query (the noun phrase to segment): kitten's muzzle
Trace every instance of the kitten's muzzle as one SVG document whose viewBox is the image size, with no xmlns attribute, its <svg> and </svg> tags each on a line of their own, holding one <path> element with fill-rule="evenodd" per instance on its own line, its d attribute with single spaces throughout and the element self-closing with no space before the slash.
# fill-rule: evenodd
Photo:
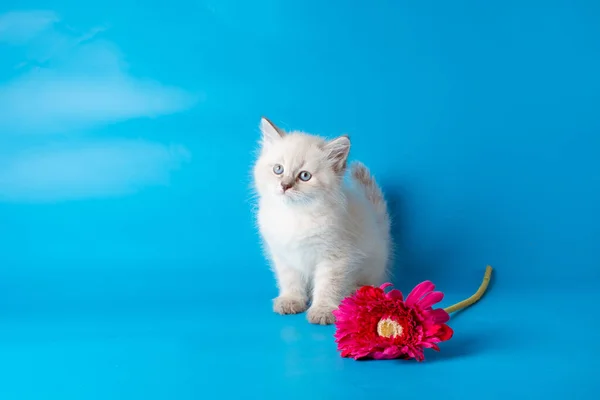
<svg viewBox="0 0 600 400">
<path fill-rule="evenodd" d="M 293 183 L 283 182 L 282 181 L 281 186 L 282 192 L 284 193 L 289 189 L 293 187 Z"/>
</svg>

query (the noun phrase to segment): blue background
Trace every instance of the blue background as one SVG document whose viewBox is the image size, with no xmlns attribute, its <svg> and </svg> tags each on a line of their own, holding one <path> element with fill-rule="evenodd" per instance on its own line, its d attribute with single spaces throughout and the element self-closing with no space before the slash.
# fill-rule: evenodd
<svg viewBox="0 0 600 400">
<path fill-rule="evenodd" d="M 100 140 L 142 139 L 160 145 L 182 145 L 190 159 L 167 173 L 167 180 L 135 182 L 137 164 L 110 172 L 103 168 L 48 197 L 38 197 L 38 172 L 30 170 L 27 194 L 7 178 L 0 186 L 0 399 L 83 399 L 313 398 L 318 399 L 437 396 L 453 399 L 488 398 L 594 398 L 600 388 L 597 378 L 600 214 L 600 4 L 596 1 L 328 1 L 153 1 L 8 1 L 2 2 L 1 10 L 53 10 L 65 26 L 86 30 L 103 23 L 107 27 L 93 39 L 111 42 L 124 57 L 130 79 L 144 77 L 194 94 L 194 102 L 170 112 L 139 111 L 118 120 L 108 119 L 50 132 L 20 132 L 25 113 L 0 126 L 0 157 L 7 172 L 17 153 L 54 150 L 52 146 L 92 146 Z M 438 353 L 426 352 L 426 362 L 357 362 L 339 357 L 332 336 L 334 328 L 308 325 L 304 315 L 283 317 L 272 314 L 270 301 L 276 294 L 273 278 L 261 254 L 253 220 L 250 175 L 261 114 L 282 126 L 330 136 L 348 132 L 353 140 L 352 157 L 364 161 L 378 177 L 391 204 L 398 257 L 396 286 L 405 291 L 428 278 L 446 293 L 445 306 L 470 295 L 479 285 L 486 263 L 496 267 L 492 285 L 483 302 L 450 320 L 456 334 Z M 22 44 L 0 43 L 0 90 L 33 67 L 15 68 L 29 54 Z M 87 187 L 104 172 L 132 176 L 127 187 Z M 55 170 L 49 181 L 79 168 L 76 162 Z M 101 77 L 105 65 L 97 62 L 94 73 Z M 41 118 L 31 106 L 31 119 Z M 51 165 L 62 162 L 60 152 Z"/>
</svg>

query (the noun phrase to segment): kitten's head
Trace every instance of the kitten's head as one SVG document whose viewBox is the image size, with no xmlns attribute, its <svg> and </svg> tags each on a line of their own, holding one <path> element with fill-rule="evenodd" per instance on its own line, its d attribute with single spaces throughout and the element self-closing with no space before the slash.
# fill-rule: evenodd
<svg viewBox="0 0 600 400">
<path fill-rule="evenodd" d="M 336 195 L 340 190 L 350 148 L 350 140 L 346 135 L 328 141 L 320 137 L 300 132 L 285 132 L 276 126 L 266 118 L 262 118 L 260 125 L 262 136 L 260 155 L 254 168 L 254 174 L 255 184 L 260 196 L 278 198 L 286 202 L 308 202 Z"/>
</svg>

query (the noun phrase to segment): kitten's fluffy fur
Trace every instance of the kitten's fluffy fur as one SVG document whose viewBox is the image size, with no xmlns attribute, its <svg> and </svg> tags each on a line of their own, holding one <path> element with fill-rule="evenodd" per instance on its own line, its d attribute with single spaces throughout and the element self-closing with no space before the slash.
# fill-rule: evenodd
<svg viewBox="0 0 600 400">
<path fill-rule="evenodd" d="M 335 319 L 332 313 L 343 298 L 362 285 L 379 285 L 386 279 L 390 248 L 390 221 L 385 201 L 379 188 L 363 164 L 355 163 L 350 167 L 351 185 L 345 184 L 344 177 L 350 145 L 349 137 L 344 136 L 328 141 L 320 137 L 300 132 L 285 132 L 263 117 L 261 121 L 262 140 L 260 155 L 254 167 L 254 178 L 259 200 L 258 223 L 267 254 L 271 260 L 279 288 L 279 295 L 274 301 L 274 311 L 281 314 L 296 314 L 308 310 L 308 321 L 318 324 L 332 324 Z M 313 175 L 306 181 L 299 179 L 303 170 Z M 283 166 L 283 172 L 279 175 L 274 172 L 275 165 Z"/>
</svg>

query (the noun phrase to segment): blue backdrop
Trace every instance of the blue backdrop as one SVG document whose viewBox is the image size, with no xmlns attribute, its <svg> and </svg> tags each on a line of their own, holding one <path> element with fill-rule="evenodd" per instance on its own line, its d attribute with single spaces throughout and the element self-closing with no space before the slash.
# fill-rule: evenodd
<svg viewBox="0 0 600 400">
<path fill-rule="evenodd" d="M 596 372 L 600 263 L 597 251 L 600 235 L 600 3 L 590 0 L 450 1 L 236 1 L 230 0 L 108 1 L 103 2 L 4 0 L 0 12 L 0 399 L 103 399 L 294 398 L 337 399 L 426 395 L 456 399 L 483 398 L 593 398 L 600 388 Z M 456 335 L 437 352 L 426 353 L 426 362 L 357 362 L 340 358 L 333 343 L 333 327 L 310 326 L 303 315 L 282 317 L 270 312 L 276 286 L 261 254 L 252 216 L 250 176 L 261 114 L 285 127 L 328 135 L 347 133 L 352 137 L 352 157 L 368 164 L 383 185 L 394 215 L 398 287 L 407 292 L 418 282 L 430 278 L 446 293 L 445 306 L 471 294 L 479 284 L 486 263 L 496 267 L 491 290 L 480 304 L 450 320 Z"/>
</svg>

